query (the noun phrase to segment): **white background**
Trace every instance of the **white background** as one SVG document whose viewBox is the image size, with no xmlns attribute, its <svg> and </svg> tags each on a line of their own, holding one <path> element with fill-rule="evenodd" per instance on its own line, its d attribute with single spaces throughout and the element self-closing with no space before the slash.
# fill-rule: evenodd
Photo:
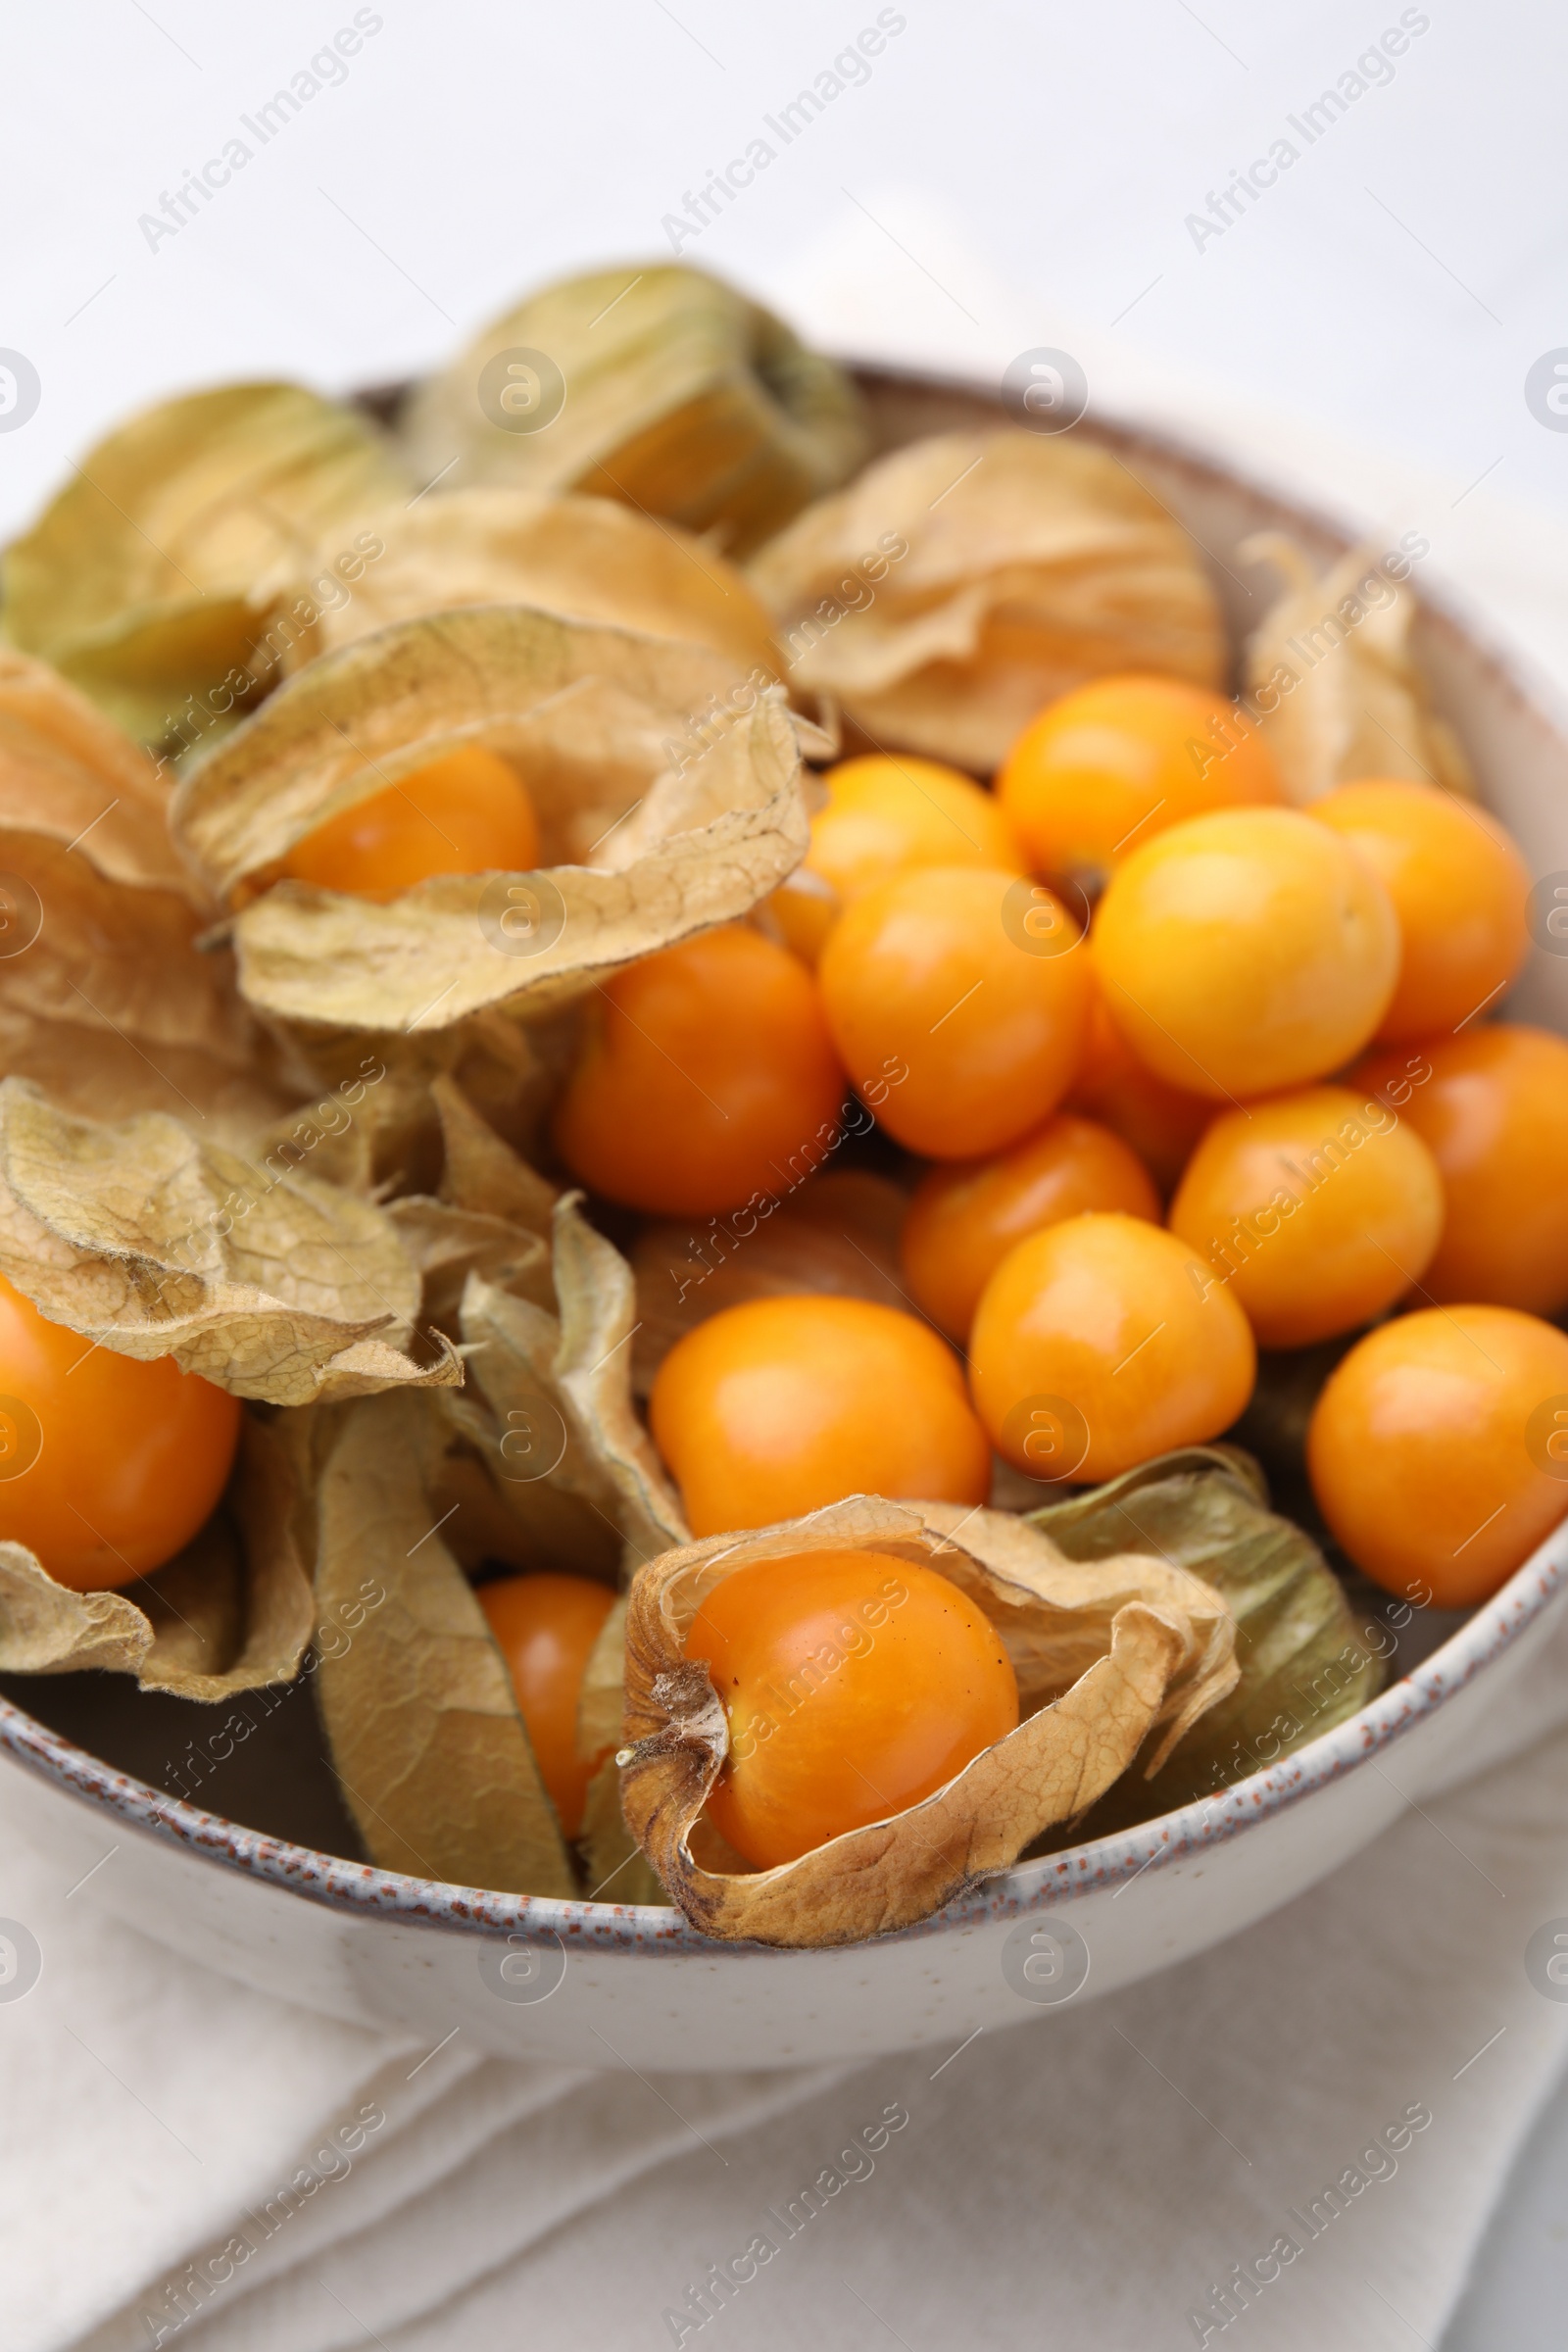
<svg viewBox="0 0 1568 2352">
<path fill-rule="evenodd" d="M 906 0 L 885 52 L 683 253 L 738 278 L 839 349 L 944 357 L 993 377 L 1023 348 L 1060 343 L 1080 356 L 1102 405 L 1157 411 L 1221 443 L 1233 438 L 1348 507 L 1417 512 L 1444 566 L 1560 677 L 1568 675 L 1567 437 L 1537 422 L 1523 397 L 1531 362 L 1568 340 L 1563 109 L 1568 15 L 1535 0 L 1435 0 L 1388 84 L 1370 89 L 1310 148 L 1287 125 L 1402 16 L 1392 0 L 1334 0 L 1299 13 L 1271 0 L 1091 0 L 1074 8 Z M 576 269 L 669 255 L 666 217 L 878 17 L 873 0 L 804 0 L 764 11 L 708 0 L 612 0 L 601 6 L 383 0 L 360 55 L 264 148 L 239 127 L 355 17 L 344 0 L 271 0 L 264 10 L 198 0 L 61 0 L 8 16 L 0 165 L 5 232 L 0 345 L 24 352 L 42 379 L 37 414 L 0 440 L 0 531 L 18 528 L 99 432 L 147 398 L 241 375 L 295 375 L 328 390 L 400 377 L 436 362 L 528 285 Z M 193 221 L 151 245 L 138 219 L 238 133 L 258 152 Z M 1281 135 L 1304 152 L 1242 220 L 1198 246 L 1186 219 Z M 1458 2324 L 1465 2352 L 1548 2341 L 1500 2310 L 1528 2276 L 1506 2246 L 1494 2264 L 1487 2303 Z M 1481 522 L 1500 506 L 1527 511 L 1540 573 L 1486 574 Z M 1535 2235 L 1544 2242 L 1568 2135 L 1559 2123 L 1539 2189 Z"/>
<path fill-rule="evenodd" d="M 1522 398 L 1528 365 L 1568 338 L 1562 120 L 1568 17 L 1538 0 L 1434 0 L 1405 55 L 1225 233 L 1197 248 L 1184 220 L 1256 156 L 1309 104 L 1401 17 L 1393 0 L 1337 0 L 1298 13 L 1269 0 L 1105 0 L 1077 7 L 906 0 L 906 29 L 685 253 L 851 336 L 820 271 L 856 251 L 891 304 L 938 320 L 998 368 L 1023 345 L 1073 332 L 1115 372 L 1155 368 L 1168 393 L 1222 409 L 1238 398 L 1319 427 L 1558 515 L 1568 509 L 1568 437 L 1538 425 Z M 139 400 L 238 374 L 293 373 L 330 388 L 427 366 L 530 282 L 570 270 L 669 251 L 662 220 L 877 17 L 872 0 L 808 0 L 762 12 L 713 0 L 612 0 L 600 6 L 381 0 L 381 30 L 189 223 L 151 249 L 137 222 L 353 19 L 347 0 L 273 0 L 264 11 L 184 0 L 76 0 L 9 15 L 0 168 L 6 226 L 2 342 L 27 353 L 44 381 L 37 416 L 0 442 L 0 526 L 13 527 L 94 434 Z"/>
</svg>

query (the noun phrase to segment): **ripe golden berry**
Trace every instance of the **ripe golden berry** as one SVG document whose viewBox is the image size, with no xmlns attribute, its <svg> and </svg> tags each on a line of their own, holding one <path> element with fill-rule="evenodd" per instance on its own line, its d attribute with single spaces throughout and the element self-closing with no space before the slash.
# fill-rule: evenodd
<svg viewBox="0 0 1568 2352">
<path fill-rule="evenodd" d="M 966 1158 L 999 1151 L 1039 1125 L 1066 1094 L 1081 1060 L 1091 991 L 1087 956 L 1059 905 L 1044 890 L 998 868 L 950 867 L 910 869 L 867 890 L 851 905 L 828 938 L 819 967 L 824 1008 L 844 1065 L 888 1131 L 909 1149 L 936 1158 Z M 1034 888 L 1054 928 L 1038 940 L 1013 917 Z M 895 1084 L 867 1089 L 868 1076 L 902 1071 Z"/>
<path fill-rule="evenodd" d="M 974 1601 L 932 1568 L 872 1550 L 823 1550 L 750 1563 L 716 1584 L 704 1600 L 687 1637 L 687 1654 L 705 1659 L 729 1722 L 729 1754 L 707 1808 L 717 1830 L 746 1859 L 764 1869 L 786 1862 L 851 1830 L 890 1817 L 935 1793 L 979 1754 L 1016 1727 L 1020 1714 L 1016 1676 L 996 1629 Z"/>
<path fill-rule="evenodd" d="M 1264 738 L 1230 701 L 1178 680 L 1141 672 L 1097 678 L 1048 706 L 1017 738 L 997 776 L 997 795 L 1037 872 L 1099 885 L 1134 848 L 1186 818 L 1228 806 L 1280 803 L 1284 795 L 1273 758 Z"/>
<path fill-rule="evenodd" d="M 228 1478 L 241 1430 L 240 1400 L 165 1357 L 144 1361 L 123 1356 L 44 1316 L 18 1291 L 0 1277 L 0 1538 L 31 1548 L 57 1583 L 81 1592 L 121 1587 L 165 1565 L 197 1534 L 216 1508 Z"/>
<path fill-rule="evenodd" d="M 1374 1096 L 1322 1086 L 1261 1101 L 1216 1117 L 1196 1149 L 1170 1207 L 1170 1227 L 1231 1287 L 1264 1348 L 1298 1348 L 1371 1321 L 1425 1274 L 1443 1230 L 1444 1193 L 1437 1163 L 1412 1127 Z"/>
<path fill-rule="evenodd" d="M 285 875 L 333 891 L 384 902 L 437 875 L 531 870 L 539 855 L 539 825 L 525 786 L 510 762 L 486 747 L 472 744 L 459 749 L 341 810 L 293 845 L 282 865 Z"/>
<path fill-rule="evenodd" d="M 788 1296 L 750 1300 L 710 1317 L 674 1346 L 658 1370 L 649 1404 L 654 1438 L 680 1490 L 688 1521 L 696 1537 L 784 1521 L 862 1492 L 897 1498 L 981 1502 L 990 1489 L 990 1448 L 968 1401 L 957 1358 L 927 1325 L 897 1308 L 839 1296 Z"/>
<path fill-rule="evenodd" d="M 1393 1044 L 1453 1030 L 1495 1003 L 1524 960 L 1530 877 L 1512 838 L 1496 820 L 1470 801 L 1422 782 L 1391 779 L 1346 783 L 1311 805 L 1310 815 L 1338 832 L 1376 873 L 1390 895 L 1400 929 L 1401 956 L 1398 979 L 1376 1035 Z"/>
<path fill-rule="evenodd" d="M 1568 1041 L 1525 1024 L 1497 1022 L 1467 1028 L 1460 1036 L 1428 1041 L 1371 1057 L 1356 1071 L 1357 1084 L 1384 1092 L 1432 1152 L 1443 1179 L 1446 1213 L 1440 1245 L 1421 1279 L 1422 1291 L 1434 1302 L 1492 1302 L 1548 1315 L 1568 1304 Z"/>
<path fill-rule="evenodd" d="M 976 1408 L 998 1451 L 1018 1469 L 1038 1477 L 1099 1482 L 1171 1447 L 1211 1440 L 1231 1425 L 1248 1402 L 1255 1373 L 1255 1346 L 1244 1311 L 1211 1270 L 1179 1238 L 1134 1216 L 1092 1212 L 1044 1229 L 1014 1247 L 992 1276 L 981 1298 L 971 1332 L 969 1373 Z"/>
<path fill-rule="evenodd" d="M 566 1838 L 575 1838 L 580 1832 L 589 1785 L 609 1748 L 593 1759 L 580 1756 L 577 1744 L 577 1709 L 583 1674 L 614 1598 L 608 1588 L 587 1578 L 549 1572 L 533 1572 L 482 1584 L 476 1595 L 507 1665 L 536 1763 Z"/>
<path fill-rule="evenodd" d="M 1401 1595 L 1428 1594 L 1438 1608 L 1468 1608 L 1489 1597 L 1525 1561 L 1568 1510 L 1568 1336 L 1536 1318 L 1501 1306 L 1459 1305 L 1402 1315 L 1367 1334 L 1340 1362 L 1318 1398 L 1308 1430 L 1307 1464 L 1317 1504 L 1343 1549 L 1373 1580 Z"/>
<path fill-rule="evenodd" d="M 740 1207 L 758 1193 L 776 1193 L 807 1147 L 820 1159 L 823 1129 L 832 1130 L 847 1090 L 812 977 L 796 956 L 746 925 L 727 925 L 626 967 L 605 982 L 587 1007 L 582 1046 L 554 1118 L 555 1143 L 572 1173 L 609 1199 L 654 1213 L 704 1215 Z"/>
<path fill-rule="evenodd" d="M 1095 966 L 1111 1017 L 1144 1061 L 1171 1085 L 1215 1100 L 1239 1101 L 1307 1083 L 1342 1066 L 1374 1033 L 1394 994 L 1399 957 L 1398 927 L 1387 893 L 1369 867 L 1329 828 L 1295 810 L 1253 808 L 1223 810 L 1178 824 L 1133 852 L 1113 876 L 1097 910 L 1091 942 Z"/>
<path fill-rule="evenodd" d="M 1152 1178 L 1135 1153 L 1105 1127 L 1059 1112 L 1038 1131 L 1002 1154 L 985 1160 L 941 1163 L 931 1169 L 913 1195 L 900 1239 L 903 1266 L 911 1298 L 959 1345 L 965 1344 L 984 1285 L 1012 1247 L 1033 1232 L 1090 1210 L 1117 1210 L 1157 1223 L 1161 1209 Z"/>
<path fill-rule="evenodd" d="M 810 848 L 802 866 L 774 894 L 770 904 L 790 947 L 814 966 L 831 926 L 848 904 L 875 883 L 914 866 L 971 864 L 1023 872 L 1023 858 L 1007 819 L 992 794 L 955 768 L 911 756 L 871 755 L 840 762 L 820 777 L 828 803 L 812 816 Z"/>
</svg>

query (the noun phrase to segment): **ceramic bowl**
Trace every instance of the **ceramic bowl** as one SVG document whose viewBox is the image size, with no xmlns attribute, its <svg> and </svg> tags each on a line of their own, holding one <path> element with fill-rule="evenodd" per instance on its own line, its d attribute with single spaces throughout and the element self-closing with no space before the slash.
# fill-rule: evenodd
<svg viewBox="0 0 1568 2352">
<path fill-rule="evenodd" d="M 0 1704 L 1 1802 L 70 1885 L 91 1872 L 90 1898 L 179 1951 L 257 1987 L 342 2018 L 438 2041 L 460 2027 L 472 2045 L 574 2065 L 713 2070 L 862 2058 L 1038 2017 L 1146 1977 L 1219 1940 L 1306 1889 L 1473 1758 L 1506 1714 L 1507 1692 L 1568 1606 L 1568 1525 L 1481 1608 L 1354 1718 L 1209 1801 L 1003 1873 L 917 1929 L 840 1950 L 788 1953 L 706 1942 L 669 1910 L 523 1899 L 399 1876 L 334 1857 L 334 1842 L 354 1850 L 322 1772 L 309 1698 L 220 1718 L 96 1676 L 9 1684 Z M 1568 722 L 1420 569 L 1422 662 L 1439 706 L 1470 750 L 1485 797 L 1518 837 L 1536 875 L 1568 869 Z M 1256 618 L 1241 543 L 1261 527 L 1285 528 L 1325 564 L 1349 542 L 1332 522 L 1158 435 L 1085 420 L 1079 427 L 1134 466 L 1205 551 L 1237 635 Z M 860 376 L 887 444 L 999 417 L 997 399 L 964 386 L 865 369 Z M 1537 949 L 1509 1010 L 1568 1029 L 1568 960 Z M 193 1788 L 189 1803 L 159 1794 L 159 1784 Z"/>
</svg>

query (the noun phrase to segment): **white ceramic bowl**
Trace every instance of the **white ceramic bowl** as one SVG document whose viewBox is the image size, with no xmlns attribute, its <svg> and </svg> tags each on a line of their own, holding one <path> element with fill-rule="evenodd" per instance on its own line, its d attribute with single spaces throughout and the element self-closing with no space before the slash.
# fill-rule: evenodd
<svg viewBox="0 0 1568 2352">
<path fill-rule="evenodd" d="M 1141 1979 L 1232 1934 L 1306 1888 L 1390 1825 L 1406 1803 L 1455 1775 L 1564 1611 L 1568 1589 L 1568 1524 L 1485 1607 L 1359 1715 L 1219 1797 L 1001 1875 L 918 1929 L 845 1949 L 795 1954 L 710 1943 L 669 1910 L 520 1899 L 380 1872 L 172 1800 L 13 1703 L 0 1699 L 3 1803 L 70 1884 L 95 1868 L 91 1897 L 160 1940 L 247 1984 L 343 2018 L 439 2039 L 457 2028 L 488 2050 L 590 2066 L 709 2069 L 822 2062 L 958 2040 L 978 2027 L 1010 2024 Z M 1420 571 L 1422 659 L 1439 706 L 1470 750 L 1486 798 L 1518 837 L 1537 876 L 1568 871 L 1568 723 L 1549 715 L 1549 703 Z M 1284 527 L 1325 565 L 1348 542 L 1330 522 L 1159 437 L 1087 422 L 1078 427 L 1123 454 L 1205 549 L 1236 633 L 1255 619 L 1239 544 L 1259 527 Z M 868 370 L 861 377 L 889 442 L 998 417 L 997 399 L 980 391 Z M 120 1755 L 151 1752 L 122 1734 L 127 1723 L 164 1725 L 151 1702 L 91 1677 L 64 1709 L 74 1727 Z M 1568 961 L 1537 951 L 1509 1010 L 1568 1029 Z M 59 1685 L 28 1699 L 61 1722 Z"/>
</svg>

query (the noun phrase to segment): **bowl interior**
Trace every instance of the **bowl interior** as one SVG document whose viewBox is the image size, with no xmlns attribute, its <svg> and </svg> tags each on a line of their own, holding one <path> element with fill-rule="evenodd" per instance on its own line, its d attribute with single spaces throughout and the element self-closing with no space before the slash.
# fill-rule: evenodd
<svg viewBox="0 0 1568 2352">
<path fill-rule="evenodd" d="M 77 1790 L 124 1806 L 126 1779 L 172 1796 L 187 1789 L 216 1836 L 200 1840 L 217 1867 L 250 1869 L 354 1891 L 327 1857 L 363 1860 L 358 1837 L 326 1762 L 311 1677 L 284 1690 L 238 1699 L 252 1728 L 221 1756 L 212 1755 L 215 1709 L 136 1689 L 127 1678 L 95 1673 L 43 1678 L 0 1677 L 0 1739 L 37 1769 L 55 1772 Z M 1513 830 L 1536 876 L 1568 878 L 1568 715 L 1556 711 L 1552 692 L 1526 674 L 1417 563 L 1413 581 L 1422 602 L 1417 650 L 1436 704 L 1466 745 L 1485 800 Z M 1349 528 L 1232 473 L 1222 462 L 1152 433 L 1089 416 L 1076 428 L 1108 448 L 1154 492 L 1201 547 L 1238 647 L 1277 593 L 1272 571 L 1240 551 L 1259 529 L 1285 530 L 1323 567 L 1354 541 Z M 893 447 L 935 431 L 1004 421 L 1000 398 L 981 389 L 880 368 L 857 369 L 882 447 Z M 1509 1014 L 1568 1030 L 1568 958 L 1538 947 L 1509 1003 Z M 1392 1672 L 1405 1675 L 1424 1658 L 1465 1642 L 1463 1617 L 1426 1612 L 1400 1633 Z M 430 1884 L 377 1872 L 360 1874 L 404 1908 L 447 1909 Z M 1094 1878 L 1121 1839 L 1106 1839 L 1050 1857 L 1053 1877 Z M 1048 1867 L 1035 1863 L 1010 1874 L 1023 1886 Z M 622 1919 L 634 1916 L 609 1904 L 572 1907 Z M 1514 1581 L 1521 1592 L 1535 1572 L 1526 1567 Z M 494 1911 L 515 1911 L 516 1898 L 504 1897 Z M 1379 1598 L 1367 1588 L 1355 1596 L 1375 1607 Z M 1135 1833 L 1147 1843 L 1157 1823 Z M 56 1738 L 30 1738 L 33 1724 Z M 383 411 L 396 396 L 372 396 Z"/>
</svg>

